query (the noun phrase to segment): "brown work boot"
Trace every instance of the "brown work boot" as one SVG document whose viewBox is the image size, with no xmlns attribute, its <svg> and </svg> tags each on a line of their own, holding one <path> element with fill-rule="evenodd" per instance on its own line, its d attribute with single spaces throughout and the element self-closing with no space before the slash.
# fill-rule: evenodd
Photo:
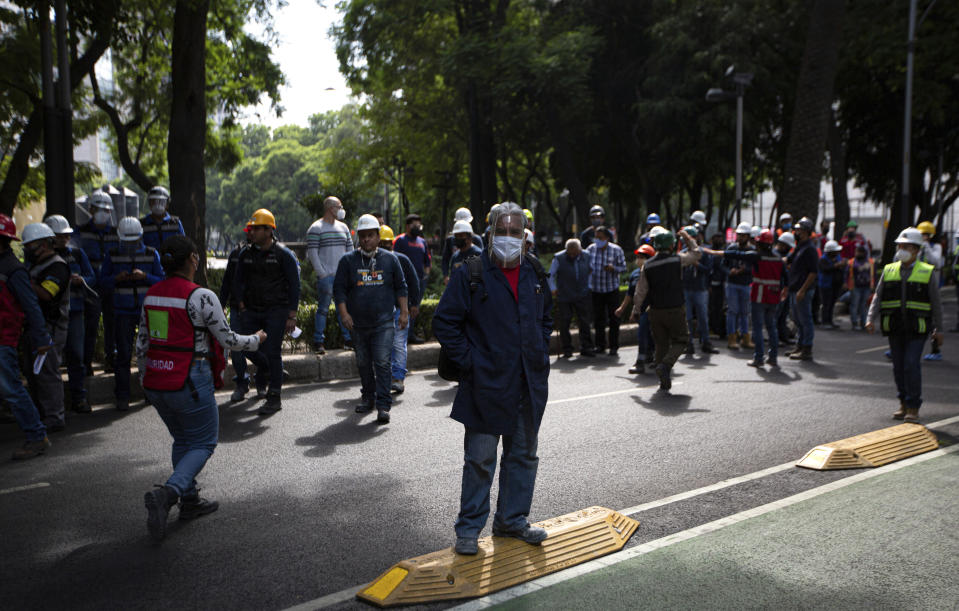
<svg viewBox="0 0 959 611">
<path fill-rule="evenodd" d="M 899 420 L 903 420 L 906 414 L 906 409 L 904 403 L 901 402 L 899 410 L 895 412 L 892 416 L 893 419 Z"/>
<path fill-rule="evenodd" d="M 918 408 L 905 408 L 905 415 L 903 419 L 905 423 L 919 423 Z"/>
<path fill-rule="evenodd" d="M 744 349 L 750 349 L 754 348 L 754 344 L 751 340 L 751 333 L 746 333 L 742 335 L 742 338 L 740 343 L 740 347 Z"/>
<path fill-rule="evenodd" d="M 728 347 L 731 350 L 739 350 L 738 336 L 736 333 L 727 333 Z"/>
<path fill-rule="evenodd" d="M 22 460 L 36 457 L 45 453 L 45 450 L 51 446 L 51 443 L 47 437 L 42 438 L 44 439 L 32 441 L 26 441 L 20 448 L 13 452 L 12 459 L 15 460 Z"/>
</svg>

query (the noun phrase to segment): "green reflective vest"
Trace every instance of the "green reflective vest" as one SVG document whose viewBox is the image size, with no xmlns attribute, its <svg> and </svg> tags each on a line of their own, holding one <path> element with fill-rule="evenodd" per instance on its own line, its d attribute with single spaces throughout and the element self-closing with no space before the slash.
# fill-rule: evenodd
<svg viewBox="0 0 959 611">
<path fill-rule="evenodd" d="M 920 261 L 916 261 L 909 276 L 905 281 L 905 300 L 903 304 L 903 292 L 901 272 L 901 262 L 896 261 L 884 267 L 882 279 L 883 289 L 880 296 L 881 324 L 882 334 L 901 333 L 924 335 L 928 332 L 931 313 L 931 303 L 929 293 L 929 286 L 934 266 Z"/>
</svg>

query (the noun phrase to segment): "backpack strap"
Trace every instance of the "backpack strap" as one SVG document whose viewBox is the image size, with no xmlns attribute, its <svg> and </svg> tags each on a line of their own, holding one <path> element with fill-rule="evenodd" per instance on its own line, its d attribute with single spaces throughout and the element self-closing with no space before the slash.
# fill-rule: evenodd
<svg viewBox="0 0 959 611">
<path fill-rule="evenodd" d="M 465 260 L 470 276 L 470 287 L 471 293 L 475 293 L 482 287 L 484 290 L 481 300 L 485 300 L 488 295 L 485 289 L 485 285 L 482 278 L 483 263 L 481 256 L 475 255 Z"/>
<path fill-rule="evenodd" d="M 528 263 L 532 266 L 539 279 L 540 283 L 544 283 L 548 279 L 549 275 L 545 270 L 542 264 L 538 258 L 530 253 L 526 253 L 524 257 Z"/>
</svg>

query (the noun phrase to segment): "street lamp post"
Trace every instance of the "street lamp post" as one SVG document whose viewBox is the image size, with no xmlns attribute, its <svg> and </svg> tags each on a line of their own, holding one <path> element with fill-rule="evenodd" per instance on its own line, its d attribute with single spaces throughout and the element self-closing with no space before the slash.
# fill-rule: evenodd
<svg viewBox="0 0 959 611">
<path fill-rule="evenodd" d="M 737 103 L 736 128 L 735 181 L 736 223 L 741 222 L 742 182 L 742 148 L 743 100 L 745 89 L 751 82 L 754 77 L 754 73 L 735 72 L 735 67 L 731 66 L 727 69 L 725 77 L 732 77 L 735 87 L 735 91 L 727 91 L 721 88 L 711 88 L 707 91 L 706 100 L 712 102 L 723 102 L 735 98 Z"/>
</svg>

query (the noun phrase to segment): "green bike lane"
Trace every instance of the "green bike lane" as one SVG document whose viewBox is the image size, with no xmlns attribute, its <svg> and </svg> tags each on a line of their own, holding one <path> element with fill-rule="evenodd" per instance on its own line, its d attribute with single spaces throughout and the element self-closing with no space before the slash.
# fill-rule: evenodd
<svg viewBox="0 0 959 611">
<path fill-rule="evenodd" d="M 850 476 L 803 493 L 658 540 L 634 546 L 596 561 L 466 603 L 462 609 L 635 609 L 639 608 L 712 609 L 736 608 L 959 609 L 959 453 L 956 445 L 874 470 L 850 472 Z M 642 526 L 642 513 L 635 516 Z"/>
</svg>

